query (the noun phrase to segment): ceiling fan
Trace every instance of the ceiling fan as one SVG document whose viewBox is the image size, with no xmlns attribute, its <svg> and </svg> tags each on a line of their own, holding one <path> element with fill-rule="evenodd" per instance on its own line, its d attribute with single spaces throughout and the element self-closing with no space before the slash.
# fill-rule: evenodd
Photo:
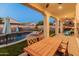
<svg viewBox="0 0 79 59">
<path fill-rule="evenodd" d="M 48 3 L 43 3 L 41 4 L 44 9 L 48 8 L 50 4 Z"/>
<path fill-rule="evenodd" d="M 45 4 L 45 8 L 47 8 L 51 5 L 48 3 L 47 3 Z M 63 3 L 58 3 L 60 5 Z"/>
<path fill-rule="evenodd" d="M 48 8 L 50 4 L 48 2 L 45 7 Z"/>
<path fill-rule="evenodd" d="M 58 3 L 60 5 L 63 3 Z"/>
<path fill-rule="evenodd" d="M 43 8 L 48 8 L 50 5 L 50 3 L 45 3 L 45 5 L 43 5 Z M 57 4 L 62 5 L 62 3 L 59 3 Z"/>
</svg>

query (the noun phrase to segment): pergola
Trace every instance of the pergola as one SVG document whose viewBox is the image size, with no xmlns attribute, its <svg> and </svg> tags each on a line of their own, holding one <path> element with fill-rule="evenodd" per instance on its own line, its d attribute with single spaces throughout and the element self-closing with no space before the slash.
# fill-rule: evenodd
<svg viewBox="0 0 79 59">
<path fill-rule="evenodd" d="M 77 24 L 75 23 L 79 22 L 78 20 L 79 10 L 78 11 L 79 7 L 79 4 L 71 3 L 49 3 L 51 4 L 47 3 L 23 3 L 23 5 L 27 6 L 40 12 L 44 15 L 44 35 L 45 39 L 47 37 L 49 37 L 49 21 L 48 21 L 51 16 L 56 18 L 57 22 L 56 20 L 56 31 L 55 29 L 57 35 L 59 32 L 59 21 L 61 21 L 60 26 L 60 31 L 62 34 L 63 31 L 62 25 L 63 26 L 61 19 L 62 20 L 61 18 L 69 17 L 70 18 L 74 18 L 73 22 L 74 20 L 74 32 L 76 36 L 77 34 Z"/>
</svg>

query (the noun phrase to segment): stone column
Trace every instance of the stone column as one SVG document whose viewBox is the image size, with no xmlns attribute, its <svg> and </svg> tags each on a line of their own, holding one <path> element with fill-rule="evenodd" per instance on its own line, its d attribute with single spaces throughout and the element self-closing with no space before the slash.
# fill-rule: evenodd
<svg viewBox="0 0 79 59">
<path fill-rule="evenodd" d="M 44 37 L 47 38 L 49 37 L 49 15 L 46 15 L 44 21 Z"/>
</svg>

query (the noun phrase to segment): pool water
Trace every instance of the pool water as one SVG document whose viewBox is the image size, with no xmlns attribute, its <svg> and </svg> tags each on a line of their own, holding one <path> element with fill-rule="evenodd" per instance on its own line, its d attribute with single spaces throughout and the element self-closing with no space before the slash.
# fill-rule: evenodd
<svg viewBox="0 0 79 59">
<path fill-rule="evenodd" d="M 31 33 L 32 32 L 25 32 L 27 33 L 22 34 L 24 33 L 21 34 L 17 34 L 16 37 L 13 38 L 13 37 L 9 39 L 8 39 L 5 41 L 6 40 L 0 41 L 0 45 L 11 43 L 17 41 L 24 39 L 27 35 Z"/>
<path fill-rule="evenodd" d="M 16 41 L 23 39 L 29 34 L 32 32 L 28 32 L 23 34 L 18 34 L 16 37 Z"/>
<path fill-rule="evenodd" d="M 65 35 L 69 35 L 70 33 L 67 31 L 64 32 Z"/>
</svg>

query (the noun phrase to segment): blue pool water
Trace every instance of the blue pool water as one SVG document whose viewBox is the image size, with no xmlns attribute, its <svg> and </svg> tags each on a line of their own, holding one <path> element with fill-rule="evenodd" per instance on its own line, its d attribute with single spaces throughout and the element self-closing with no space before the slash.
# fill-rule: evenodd
<svg viewBox="0 0 79 59">
<path fill-rule="evenodd" d="M 70 35 L 71 32 L 69 31 L 64 31 L 65 36 L 66 35 Z"/>
<path fill-rule="evenodd" d="M 24 34 L 18 34 L 16 37 L 16 41 L 23 39 L 29 34 L 32 32 L 28 32 Z"/>
<path fill-rule="evenodd" d="M 13 38 L 13 37 L 9 39 L 8 39 L 5 41 L 6 40 L 0 41 L 0 45 L 5 44 L 11 43 L 17 41 L 24 39 L 27 35 L 31 33 L 32 32 L 27 32 L 25 33 L 17 34 L 16 37 Z"/>
</svg>

